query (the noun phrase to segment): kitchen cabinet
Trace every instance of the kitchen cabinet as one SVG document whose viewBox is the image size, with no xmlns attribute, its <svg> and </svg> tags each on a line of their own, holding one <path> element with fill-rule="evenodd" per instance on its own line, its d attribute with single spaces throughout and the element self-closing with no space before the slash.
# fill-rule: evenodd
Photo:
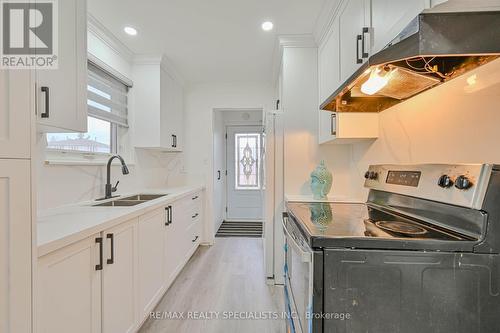
<svg viewBox="0 0 500 333">
<path fill-rule="evenodd" d="M 161 298 L 164 285 L 164 263 L 163 259 L 164 251 L 164 227 L 166 223 L 166 210 L 161 208 L 139 217 L 138 232 L 138 241 L 139 273 L 138 277 L 139 287 L 139 307 L 141 316 L 145 316 L 153 309 L 157 302 Z"/>
<path fill-rule="evenodd" d="M 328 98 L 340 85 L 340 46 L 339 23 L 339 19 L 336 18 L 329 31 L 324 42 L 318 49 L 319 82 L 320 98 L 320 103 Z"/>
<path fill-rule="evenodd" d="M 339 16 L 340 55 L 340 77 L 342 82 L 351 76 L 362 64 L 368 58 L 371 45 L 369 33 L 370 21 L 370 0 L 351 0 L 343 2 Z"/>
<path fill-rule="evenodd" d="M 0 71 L 0 158 L 30 158 L 30 149 L 31 113 L 35 108 L 31 105 L 32 101 L 29 97 L 32 71 L 24 70 L 18 70 L 14 69 L 10 70 L 4 69 Z"/>
<path fill-rule="evenodd" d="M 320 111 L 320 119 L 319 142 L 320 144 L 327 143 L 351 143 L 366 139 L 376 139 L 379 134 L 379 117 L 378 113 L 358 113 L 354 112 L 344 113 L 338 113 L 326 111 Z"/>
<path fill-rule="evenodd" d="M 102 264 L 99 252 L 102 247 L 102 238 L 99 233 L 90 237 L 42 257 L 38 260 L 37 309 L 37 322 L 36 333 L 66 333 L 69 329 L 73 333 L 96 333 L 101 332 L 101 273 L 95 266 Z"/>
<path fill-rule="evenodd" d="M 382 49 L 408 25 L 420 12 L 429 7 L 429 0 L 411 0 L 407 1 L 393 0 L 371 0 L 371 16 L 372 20 L 371 25 L 371 30 L 373 47 L 371 51 L 372 53 L 376 53 Z"/>
<path fill-rule="evenodd" d="M 86 95 L 87 89 L 87 4 L 86 0 L 65 0 L 57 2 L 58 22 L 58 69 L 46 69 L 42 68 L 35 71 L 36 106 L 38 130 L 44 132 L 87 132 L 87 99 Z"/>
<path fill-rule="evenodd" d="M 182 84 L 177 75 L 174 75 L 170 66 L 165 65 L 166 59 L 159 57 L 152 59 L 137 59 L 134 64 L 133 71 L 134 88 L 131 92 L 132 96 L 131 98 L 135 115 L 133 120 L 134 124 L 134 145 L 139 148 L 156 149 L 167 151 L 182 151 L 183 131 L 183 110 L 184 92 Z"/>
<path fill-rule="evenodd" d="M 104 241 L 105 254 L 104 259 L 105 264 L 102 271 L 102 333 L 109 333 L 120 332 L 127 333 L 135 331 L 138 319 L 138 310 L 137 306 L 138 288 L 137 277 L 138 279 L 137 233 L 138 219 L 136 218 L 103 232 L 102 236 Z"/>
<path fill-rule="evenodd" d="M 0 161 L 0 296 L 0 332 L 6 332 L 27 333 L 31 332 L 31 301 L 32 297 L 31 293 L 32 241 L 31 205 L 30 194 L 30 160 L 23 160 L 5 159 Z"/>
<path fill-rule="evenodd" d="M 201 239 L 201 221 L 202 215 L 201 196 L 201 192 L 180 199 L 167 207 L 167 228 L 165 228 L 165 278 L 168 287 L 175 278 L 194 252 L 199 244 Z"/>
</svg>

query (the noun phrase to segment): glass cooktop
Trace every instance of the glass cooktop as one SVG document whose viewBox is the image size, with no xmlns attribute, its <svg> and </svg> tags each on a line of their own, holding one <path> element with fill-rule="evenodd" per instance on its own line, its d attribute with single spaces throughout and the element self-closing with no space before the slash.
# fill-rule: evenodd
<svg viewBox="0 0 500 333">
<path fill-rule="evenodd" d="M 448 230 L 440 229 L 439 227 L 376 209 L 365 204 L 353 203 L 320 203 L 316 202 L 306 203 L 293 202 L 287 204 L 288 210 L 296 222 L 300 224 L 303 231 L 307 233 L 308 238 L 312 237 L 331 238 L 357 238 L 398 239 L 410 241 L 415 240 L 444 240 L 448 241 L 467 240 L 471 239 Z"/>
</svg>

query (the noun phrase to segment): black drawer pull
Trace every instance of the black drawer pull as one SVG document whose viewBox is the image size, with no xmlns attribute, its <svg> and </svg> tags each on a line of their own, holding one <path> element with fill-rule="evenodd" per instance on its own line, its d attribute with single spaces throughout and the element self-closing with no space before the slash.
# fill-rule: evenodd
<svg viewBox="0 0 500 333">
<path fill-rule="evenodd" d="M 195 196 L 191 198 L 193 199 L 191 200 L 195 200 L 199 198 L 198 196 Z"/>
<path fill-rule="evenodd" d="M 199 216 L 199 214 L 197 213 L 193 215 L 192 216 L 193 219 Z"/>
<path fill-rule="evenodd" d="M 192 242 L 196 242 L 198 240 L 199 236 L 196 236 L 192 241 Z"/>
<path fill-rule="evenodd" d="M 40 114 L 41 118 L 49 118 L 50 112 L 50 92 L 49 87 L 43 86 L 42 85 L 41 90 L 44 94 L 45 92 L 45 108 L 44 112 Z"/>
<path fill-rule="evenodd" d="M 103 241 L 102 237 L 99 237 L 95 239 L 95 241 L 98 245 L 99 243 L 99 264 L 95 265 L 95 270 L 102 270 L 103 268 Z"/>
<path fill-rule="evenodd" d="M 108 234 L 107 235 L 107 239 L 110 239 L 110 245 L 111 255 L 109 259 L 107 259 L 107 264 L 113 264 L 114 262 L 114 234 L 112 233 Z"/>
</svg>

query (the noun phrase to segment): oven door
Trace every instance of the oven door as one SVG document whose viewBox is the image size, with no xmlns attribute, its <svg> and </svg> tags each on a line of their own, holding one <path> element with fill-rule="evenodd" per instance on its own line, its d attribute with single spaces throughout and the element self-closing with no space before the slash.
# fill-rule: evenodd
<svg viewBox="0 0 500 333">
<path fill-rule="evenodd" d="M 299 231 L 293 226 L 293 222 L 289 220 L 288 215 L 284 212 L 282 221 L 285 238 L 285 291 L 289 307 L 290 307 L 292 320 L 289 324 L 294 330 L 287 330 L 287 332 L 308 333 L 312 333 L 313 275 L 313 252 Z"/>
</svg>

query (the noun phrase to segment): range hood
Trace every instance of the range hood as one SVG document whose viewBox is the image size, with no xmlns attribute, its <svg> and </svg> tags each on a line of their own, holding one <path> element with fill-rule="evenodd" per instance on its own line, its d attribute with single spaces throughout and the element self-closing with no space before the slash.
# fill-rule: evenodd
<svg viewBox="0 0 500 333">
<path fill-rule="evenodd" d="M 373 55 L 321 105 L 321 109 L 338 112 L 379 112 L 414 96 L 424 91 L 435 87 L 489 62 L 500 56 L 500 12 L 497 7 L 496 11 L 471 11 L 463 12 L 436 10 L 428 10 L 421 13 L 389 44 L 385 48 Z"/>
</svg>

